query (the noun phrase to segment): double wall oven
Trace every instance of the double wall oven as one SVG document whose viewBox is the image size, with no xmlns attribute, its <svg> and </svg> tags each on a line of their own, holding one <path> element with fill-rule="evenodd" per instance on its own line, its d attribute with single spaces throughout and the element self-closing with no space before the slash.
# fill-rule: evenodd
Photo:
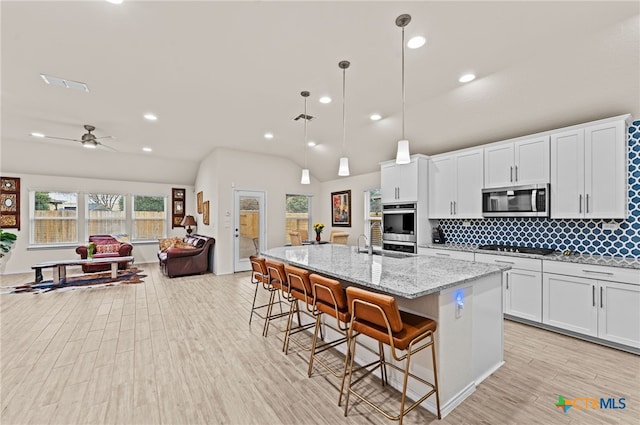
<svg viewBox="0 0 640 425">
<path fill-rule="evenodd" d="M 417 253 L 417 205 L 414 203 L 406 204 L 391 204 L 383 205 L 382 209 L 383 243 L 383 249 L 411 253 Z"/>
</svg>

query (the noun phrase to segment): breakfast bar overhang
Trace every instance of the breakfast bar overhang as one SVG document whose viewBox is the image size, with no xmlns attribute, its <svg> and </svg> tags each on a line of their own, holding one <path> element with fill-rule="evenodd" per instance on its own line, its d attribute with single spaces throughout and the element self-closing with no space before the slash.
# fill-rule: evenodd
<svg viewBox="0 0 640 425">
<path fill-rule="evenodd" d="M 439 386 L 442 417 L 446 415 L 473 393 L 477 385 L 503 364 L 503 344 L 502 273 L 507 267 L 451 259 L 396 253 L 379 252 L 372 255 L 345 245 L 329 244 L 274 248 L 264 251 L 262 255 L 339 280 L 346 286 L 356 285 L 396 297 L 400 309 L 434 319 L 438 326 L 435 335 Z M 432 376 L 431 358 L 425 353 L 419 353 L 412 363 L 412 369 L 425 376 Z M 371 340 L 370 351 L 362 349 L 356 359 L 358 363 L 368 362 L 374 359 L 374 349 L 377 345 Z M 400 376 L 390 374 L 389 381 L 396 389 L 401 387 Z M 407 392 L 409 398 L 419 394 L 422 388 L 410 386 Z M 422 405 L 432 412 L 436 411 L 434 402 L 427 400 Z"/>
</svg>

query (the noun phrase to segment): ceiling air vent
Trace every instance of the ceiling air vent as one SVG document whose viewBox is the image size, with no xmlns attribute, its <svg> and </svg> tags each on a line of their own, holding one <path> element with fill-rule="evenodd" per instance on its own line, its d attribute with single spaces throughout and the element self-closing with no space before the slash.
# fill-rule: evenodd
<svg viewBox="0 0 640 425">
<path fill-rule="evenodd" d="M 306 115 L 303 113 L 302 113 L 292 119 L 296 121 L 301 119 L 305 119 L 308 121 L 310 121 L 314 119 L 315 117 L 310 115 Z"/>
<path fill-rule="evenodd" d="M 58 77 L 42 74 L 40 74 L 41 78 L 48 84 L 54 86 L 78 90 L 78 91 L 89 92 L 88 86 L 84 83 L 65 79 Z"/>
</svg>

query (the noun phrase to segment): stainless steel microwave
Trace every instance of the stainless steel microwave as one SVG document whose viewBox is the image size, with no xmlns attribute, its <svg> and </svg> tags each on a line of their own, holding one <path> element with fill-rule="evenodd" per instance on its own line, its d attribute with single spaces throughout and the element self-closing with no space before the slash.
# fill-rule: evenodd
<svg viewBox="0 0 640 425">
<path fill-rule="evenodd" d="M 550 217 L 550 188 L 549 184 L 538 184 L 536 185 L 516 186 L 510 187 L 482 189 L 482 199 L 483 217 Z"/>
</svg>

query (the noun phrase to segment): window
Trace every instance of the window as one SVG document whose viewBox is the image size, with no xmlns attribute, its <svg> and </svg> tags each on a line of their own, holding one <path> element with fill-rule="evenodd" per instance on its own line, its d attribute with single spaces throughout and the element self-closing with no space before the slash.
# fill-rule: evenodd
<svg viewBox="0 0 640 425">
<path fill-rule="evenodd" d="M 73 193 L 38 191 L 29 191 L 29 197 L 31 222 L 30 243 L 34 245 L 52 245 L 78 242 L 78 207 L 77 203 L 78 197 L 78 193 Z"/>
<path fill-rule="evenodd" d="M 133 208 L 133 225 L 132 236 L 133 240 L 152 240 L 166 237 L 166 221 L 167 217 L 166 210 L 166 198 L 162 196 L 148 196 L 134 195 Z"/>
<path fill-rule="evenodd" d="M 126 225 L 125 200 L 123 195 L 113 194 L 90 194 L 86 194 L 86 233 L 87 237 L 91 235 L 106 234 L 121 234 L 126 233 Z"/>
<path fill-rule="evenodd" d="M 364 211 L 365 213 L 364 222 L 365 227 L 364 232 L 367 238 L 371 237 L 371 242 L 373 246 L 382 247 L 382 212 L 381 191 L 378 187 L 374 189 L 366 190 L 364 193 Z"/>
<path fill-rule="evenodd" d="M 286 210 L 285 214 L 286 224 L 285 228 L 286 234 L 285 238 L 287 242 L 290 242 L 290 237 L 289 232 L 294 231 L 300 232 L 303 240 L 308 240 L 308 237 L 311 224 L 311 197 L 306 195 L 300 195 L 286 194 Z"/>
</svg>

